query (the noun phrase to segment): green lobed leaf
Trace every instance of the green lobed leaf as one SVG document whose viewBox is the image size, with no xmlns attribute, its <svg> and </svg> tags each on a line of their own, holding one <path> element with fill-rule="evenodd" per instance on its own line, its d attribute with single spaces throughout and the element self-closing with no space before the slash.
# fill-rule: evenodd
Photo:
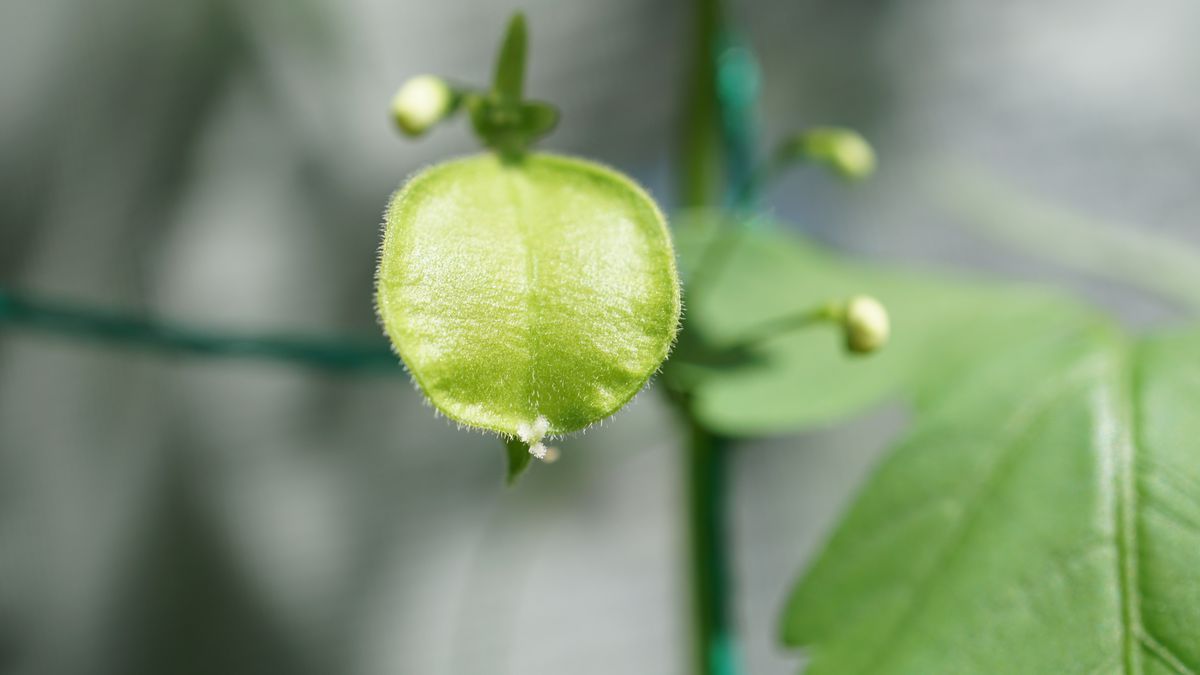
<svg viewBox="0 0 1200 675">
<path fill-rule="evenodd" d="M 393 197 L 387 213 L 377 286 L 377 304 L 384 327 L 418 384 L 438 409 L 457 422 L 511 436 L 524 435 L 543 417 L 550 435 L 579 430 L 615 412 L 631 399 L 663 362 L 674 340 L 680 313 L 679 288 L 671 242 L 663 217 L 647 193 L 619 173 L 586 161 L 540 153 L 504 160 L 491 153 L 440 164 L 418 175 Z"/>
<path fill-rule="evenodd" d="M 792 595 L 784 617 L 784 641 L 808 649 L 811 675 L 930 673 L 1192 673 L 1200 665 L 1200 463 L 1196 462 L 1200 429 L 1200 332 L 1152 338 L 1131 346 L 1113 330 L 1094 323 L 1069 334 L 1035 335 L 999 354 L 986 354 L 928 385 L 931 393 L 918 408 L 916 425 L 872 477 L 825 550 Z"/>
<path fill-rule="evenodd" d="M 705 345 L 728 344 L 763 322 L 808 310 L 830 298 L 861 292 L 879 296 L 890 307 L 896 331 L 889 347 L 868 359 L 837 357 L 838 335 L 815 327 L 777 337 L 752 354 L 718 356 L 682 342 L 667 375 L 690 395 L 694 411 L 706 425 L 724 433 L 747 434 L 831 421 L 892 395 L 903 394 L 914 408 L 915 424 L 872 477 L 822 553 L 793 593 L 783 617 L 783 640 L 808 652 L 808 675 L 1011 673 L 1200 673 L 1200 419 L 1200 330 L 1131 343 L 1098 315 L 1064 298 L 1019 288 L 857 265 L 758 223 L 740 224 L 713 247 L 706 245 L 725 224 L 704 216 L 683 220 L 678 243 L 689 274 L 689 340 Z M 721 270 L 715 280 L 692 268 L 700 258 Z"/>
</svg>

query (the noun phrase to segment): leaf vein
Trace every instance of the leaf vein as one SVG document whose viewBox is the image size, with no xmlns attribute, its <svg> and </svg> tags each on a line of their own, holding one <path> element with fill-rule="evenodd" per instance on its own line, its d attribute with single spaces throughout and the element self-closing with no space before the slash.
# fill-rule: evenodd
<svg viewBox="0 0 1200 675">
<path fill-rule="evenodd" d="M 1141 644 L 1156 658 L 1179 675 L 1197 675 L 1196 671 L 1193 670 L 1165 644 L 1155 637 L 1149 631 L 1142 627 L 1139 637 Z"/>
<path fill-rule="evenodd" d="M 999 444 L 999 453 L 974 493 L 964 500 L 969 506 L 950 535 L 942 550 L 912 589 L 915 600 L 907 605 L 905 610 L 889 629 L 888 634 L 875 650 L 873 655 L 859 672 L 864 673 L 878 672 L 878 664 L 889 653 L 891 645 L 899 638 L 901 627 L 908 625 L 911 618 L 919 612 L 929 594 L 922 591 L 938 576 L 934 572 L 946 565 L 961 548 L 961 544 L 967 540 L 981 511 L 980 505 L 1003 481 L 1020 456 L 1021 443 L 1058 401 L 1066 397 L 1078 383 L 1077 376 L 1089 370 L 1090 362 L 1086 362 L 1061 379 L 1053 381 L 1051 386 L 1045 386 L 1010 417 L 1007 432 Z"/>
<path fill-rule="evenodd" d="M 1143 671 L 1140 651 L 1137 645 L 1141 625 L 1139 588 L 1140 580 L 1136 557 L 1139 546 L 1139 533 L 1137 525 L 1137 488 L 1134 477 L 1134 465 L 1137 443 L 1138 416 L 1135 399 L 1139 374 L 1134 364 L 1136 356 L 1126 352 L 1128 361 L 1122 384 L 1125 395 L 1117 401 L 1110 401 L 1114 406 L 1117 419 L 1126 423 L 1123 431 L 1118 429 L 1114 439 L 1104 446 L 1113 454 L 1114 507 L 1113 511 L 1117 562 L 1118 594 L 1121 615 L 1122 647 L 1125 670 L 1132 675 L 1140 675 Z"/>
</svg>

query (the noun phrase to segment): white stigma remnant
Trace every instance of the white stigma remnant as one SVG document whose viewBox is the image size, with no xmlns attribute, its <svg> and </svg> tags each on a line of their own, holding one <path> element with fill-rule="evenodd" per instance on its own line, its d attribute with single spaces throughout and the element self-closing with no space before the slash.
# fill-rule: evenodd
<svg viewBox="0 0 1200 675">
<path fill-rule="evenodd" d="M 542 442 L 549 429 L 549 422 L 547 418 L 539 415 L 531 424 L 523 423 L 518 426 L 517 432 L 520 439 L 529 446 L 529 452 L 538 459 L 545 461 L 549 450 Z"/>
</svg>

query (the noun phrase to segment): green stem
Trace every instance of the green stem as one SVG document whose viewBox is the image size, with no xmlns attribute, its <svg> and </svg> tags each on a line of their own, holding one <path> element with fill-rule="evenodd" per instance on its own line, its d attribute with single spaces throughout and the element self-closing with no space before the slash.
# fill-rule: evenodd
<svg viewBox="0 0 1200 675">
<path fill-rule="evenodd" d="M 725 520 L 726 472 L 729 442 L 703 428 L 690 418 L 688 424 L 689 440 L 686 467 L 687 502 L 689 522 L 693 615 L 693 664 L 698 675 L 733 675 L 738 672 L 736 640 L 731 621 L 728 560 L 725 552 L 727 548 Z"/>
<path fill-rule="evenodd" d="M 680 179 L 679 188 L 681 205 L 688 208 L 715 206 L 720 194 L 721 170 L 721 151 L 718 133 L 720 128 L 717 95 L 715 54 L 720 15 L 719 0 L 696 0 L 691 78 L 684 106 L 687 115 L 682 123 L 683 138 L 680 153 Z"/>
<path fill-rule="evenodd" d="M 1194 312 L 1200 310 L 1200 255 L 1193 247 L 1145 229 L 1098 220 L 1029 193 L 980 167 L 967 164 L 950 163 L 931 173 L 926 189 L 964 224 L 976 232 L 1001 243 L 1071 269 L 1120 282 L 1162 297 L 1178 307 Z"/>
<path fill-rule="evenodd" d="M 752 327 L 743 333 L 736 341 L 720 345 L 719 349 L 726 351 L 735 351 L 749 349 L 775 337 L 817 324 L 840 321 L 843 314 L 842 303 L 830 302 L 816 308 L 787 315 L 765 321 Z"/>
<path fill-rule="evenodd" d="M 147 348 L 164 352 L 214 357 L 267 359 L 298 363 L 321 369 L 345 371 L 374 370 L 400 374 L 399 360 L 386 344 L 378 340 L 353 340 L 323 339 L 283 335 L 244 335 L 205 331 L 122 312 L 103 310 L 30 297 L 0 289 L 0 326 L 9 325 L 109 344 Z"/>
<path fill-rule="evenodd" d="M 694 672 L 698 675 L 734 675 L 738 674 L 736 636 L 729 604 L 730 588 L 725 504 L 726 464 L 729 442 L 701 427 L 689 412 L 686 396 L 672 398 L 686 424 L 689 441 L 684 453 L 689 543 L 689 580 L 691 585 L 693 658 Z M 684 143 L 681 149 L 680 184 L 682 205 L 688 208 L 719 206 L 723 196 L 723 179 L 727 177 L 718 162 L 730 160 L 730 144 L 721 145 L 722 132 L 727 130 L 718 95 L 718 50 L 723 28 L 720 0 L 695 0 L 695 35 L 691 85 L 685 107 L 689 115 L 683 124 Z M 733 173 L 740 167 L 729 165 Z"/>
</svg>

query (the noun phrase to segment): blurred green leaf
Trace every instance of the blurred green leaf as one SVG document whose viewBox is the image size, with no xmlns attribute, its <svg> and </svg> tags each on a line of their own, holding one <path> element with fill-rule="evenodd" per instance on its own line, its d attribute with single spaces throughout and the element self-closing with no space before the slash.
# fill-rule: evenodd
<svg viewBox="0 0 1200 675">
<path fill-rule="evenodd" d="M 1132 346 L 1110 329 L 1094 325 L 1070 335 L 1033 333 L 1004 353 L 963 362 L 954 377 L 943 377 L 918 408 L 916 425 L 876 473 L 788 603 L 782 632 L 788 645 L 808 648 L 810 675 L 920 673 L 1190 673 L 1200 669 L 1200 644 L 1195 639 L 1200 620 L 1200 468 L 1195 451 L 1200 432 L 1200 332 L 1153 338 Z"/>
<path fill-rule="evenodd" d="M 554 105 L 537 101 L 529 101 L 522 105 L 521 110 L 520 130 L 530 142 L 547 134 L 555 128 L 559 119 L 559 111 Z"/>
<path fill-rule="evenodd" d="M 500 100 L 492 96 L 471 95 L 467 97 L 466 104 L 473 128 L 486 145 L 510 157 L 517 157 L 535 141 L 553 131 L 558 122 L 559 114 L 557 108 L 548 103 L 533 101 L 517 104 Z"/>
<path fill-rule="evenodd" d="M 995 285 L 972 279 L 913 273 L 885 266 L 857 264 L 778 230 L 769 222 L 737 227 L 714 214 L 700 213 L 677 218 L 677 244 L 687 277 L 688 326 L 665 373 L 668 385 L 688 393 L 693 412 L 708 429 L 734 437 L 779 433 L 842 419 L 895 394 L 914 400 L 981 354 L 1000 353 L 1029 336 L 1059 334 L 1093 320 L 1090 312 L 1067 299 L 1021 287 Z M 732 353 L 715 350 L 713 345 L 735 343 L 754 326 L 809 310 L 833 298 L 845 298 L 861 292 L 879 298 L 888 308 L 893 320 L 893 335 L 887 347 L 868 357 L 847 353 L 836 326 L 811 326 L 764 341 L 751 350 Z"/>
</svg>

